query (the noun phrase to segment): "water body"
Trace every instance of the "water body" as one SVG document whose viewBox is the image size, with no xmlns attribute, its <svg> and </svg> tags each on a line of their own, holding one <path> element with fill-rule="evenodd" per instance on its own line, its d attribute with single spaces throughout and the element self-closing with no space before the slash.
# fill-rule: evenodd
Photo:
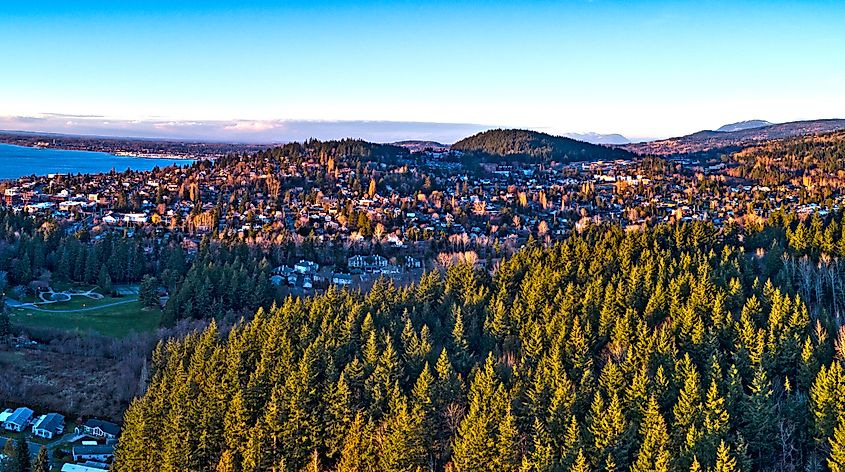
<svg viewBox="0 0 845 472">
<path fill-rule="evenodd" d="M 185 165 L 192 164 L 192 160 L 168 159 L 156 159 L 120 156 L 99 152 L 51 149 L 41 149 L 4 144 L 0 144 L 0 180 L 12 179 L 32 175 L 44 175 L 57 173 L 66 174 L 85 174 L 109 172 L 113 169 L 119 172 L 129 169 L 136 170 L 150 170 L 157 166 L 164 167 L 173 164 Z"/>
</svg>

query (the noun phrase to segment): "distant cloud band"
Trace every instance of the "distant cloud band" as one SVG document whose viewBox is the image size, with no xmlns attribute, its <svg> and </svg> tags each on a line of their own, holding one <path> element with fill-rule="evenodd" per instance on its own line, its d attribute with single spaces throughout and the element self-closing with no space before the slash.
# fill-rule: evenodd
<svg viewBox="0 0 845 472">
<path fill-rule="evenodd" d="M 305 140 L 309 138 L 326 139 L 336 139 L 349 137 L 360 138 L 376 142 L 390 142 L 408 139 L 430 140 L 451 143 L 469 135 L 495 127 L 480 124 L 382 121 L 268 120 L 197 121 L 189 120 L 118 120 L 92 115 L 71 115 L 46 113 L 38 116 L 0 116 L 0 129 L 11 131 L 20 131 L 115 137 L 153 138 L 223 142 L 264 143 L 276 143 Z"/>
</svg>

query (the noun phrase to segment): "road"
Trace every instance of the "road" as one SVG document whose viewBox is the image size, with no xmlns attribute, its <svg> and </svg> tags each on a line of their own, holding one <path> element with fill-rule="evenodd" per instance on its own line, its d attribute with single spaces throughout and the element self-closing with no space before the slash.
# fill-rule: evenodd
<svg viewBox="0 0 845 472">
<path fill-rule="evenodd" d="M 66 434 L 49 443 L 43 445 L 52 453 L 52 452 L 63 444 L 68 443 L 72 443 L 87 436 L 84 435 L 76 434 Z M 26 441 L 29 449 L 33 462 L 41 450 L 42 445 L 31 440 L 29 435 L 27 435 Z"/>
</svg>

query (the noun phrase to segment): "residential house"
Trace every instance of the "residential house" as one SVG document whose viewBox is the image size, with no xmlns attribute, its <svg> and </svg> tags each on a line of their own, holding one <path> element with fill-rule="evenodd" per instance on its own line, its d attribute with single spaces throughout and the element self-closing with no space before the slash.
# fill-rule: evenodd
<svg viewBox="0 0 845 472">
<path fill-rule="evenodd" d="M 380 255 L 369 256 L 357 255 L 349 258 L 348 261 L 348 267 L 351 269 L 356 269 L 365 272 L 370 273 L 379 271 L 388 265 L 388 260 Z"/>
<path fill-rule="evenodd" d="M 15 410 L 7 417 L 3 423 L 4 429 L 17 432 L 23 432 L 30 423 L 34 413 L 31 409 L 24 407 L 20 407 Z"/>
<path fill-rule="evenodd" d="M 353 279 L 351 274 L 341 273 L 335 273 L 332 277 L 332 283 L 341 286 L 348 286 L 352 284 Z"/>
<path fill-rule="evenodd" d="M 399 274 L 401 271 L 400 266 L 391 264 L 386 266 L 381 269 L 381 273 L 387 275 L 392 275 Z"/>
<path fill-rule="evenodd" d="M 108 469 L 81 464 L 76 464 L 66 463 L 61 467 L 61 472 L 103 472 Z"/>
<path fill-rule="evenodd" d="M 124 215 L 123 220 L 128 223 L 134 223 L 143 224 L 147 223 L 148 219 L 147 215 L 143 213 L 128 213 Z"/>
<path fill-rule="evenodd" d="M 319 264 L 315 262 L 311 261 L 302 260 L 294 265 L 294 269 L 297 273 L 304 274 L 316 274 L 319 269 Z"/>
<path fill-rule="evenodd" d="M 82 425 L 75 428 L 75 434 L 83 434 L 97 438 L 116 439 L 120 432 L 120 427 L 113 423 L 105 421 L 93 419 L 89 419 Z"/>
<path fill-rule="evenodd" d="M 55 413 L 48 413 L 37 418 L 32 427 L 33 435 L 46 439 L 51 439 L 64 433 L 65 419 L 62 415 Z"/>
<path fill-rule="evenodd" d="M 91 460 L 102 462 L 109 461 L 114 458 L 114 445 L 98 445 L 96 446 L 74 446 L 72 449 L 72 454 L 74 461 Z"/>
</svg>

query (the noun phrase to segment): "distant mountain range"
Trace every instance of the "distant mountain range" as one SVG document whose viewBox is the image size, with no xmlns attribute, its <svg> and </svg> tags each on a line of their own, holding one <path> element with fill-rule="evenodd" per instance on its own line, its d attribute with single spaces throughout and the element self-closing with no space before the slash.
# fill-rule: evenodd
<svg viewBox="0 0 845 472">
<path fill-rule="evenodd" d="M 422 152 L 426 151 L 441 152 L 449 151 L 450 146 L 435 141 L 417 140 L 405 140 L 392 143 L 394 145 L 405 148 L 412 152 Z"/>
<path fill-rule="evenodd" d="M 617 134 L 603 134 L 591 132 L 586 133 L 566 133 L 562 136 L 577 140 L 593 144 L 612 145 L 620 145 L 629 144 L 631 141 L 624 136 Z"/>
<path fill-rule="evenodd" d="M 728 124 L 721 127 L 715 130 L 721 132 L 733 132 L 759 128 L 773 125 L 774 123 L 769 122 L 764 120 L 748 120 L 735 123 Z"/>
<path fill-rule="evenodd" d="M 702 153 L 717 153 L 734 151 L 763 141 L 837 131 L 845 128 L 845 120 L 839 119 L 800 121 L 759 126 L 754 125 L 762 122 L 758 120 L 723 126 L 721 129 L 741 128 L 734 131 L 702 131 L 685 136 L 641 143 L 634 143 L 621 146 L 621 148 L 642 155 L 659 155 L 663 156 Z"/>
<path fill-rule="evenodd" d="M 554 161 L 561 162 L 629 159 L 633 156 L 626 150 L 579 141 L 566 137 L 558 136 L 527 130 L 507 129 L 496 129 L 480 133 L 461 140 L 452 145 L 451 149 L 475 155 L 501 157 L 519 157 L 542 161 Z"/>
</svg>

